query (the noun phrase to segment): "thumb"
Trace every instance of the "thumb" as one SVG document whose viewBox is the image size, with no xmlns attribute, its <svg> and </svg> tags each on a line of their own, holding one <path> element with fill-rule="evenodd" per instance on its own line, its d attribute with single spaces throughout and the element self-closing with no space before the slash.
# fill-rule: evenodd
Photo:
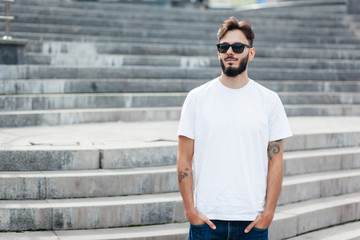
<svg viewBox="0 0 360 240">
<path fill-rule="evenodd" d="M 251 230 L 255 225 L 255 221 L 251 222 L 245 229 L 244 232 L 247 233 L 251 231 Z"/>
</svg>

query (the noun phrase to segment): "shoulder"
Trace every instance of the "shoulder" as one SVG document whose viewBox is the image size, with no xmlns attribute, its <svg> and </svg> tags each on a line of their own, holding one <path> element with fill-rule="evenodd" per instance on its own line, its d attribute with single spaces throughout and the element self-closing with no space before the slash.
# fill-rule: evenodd
<svg viewBox="0 0 360 240">
<path fill-rule="evenodd" d="M 254 88 L 258 99 L 262 99 L 261 100 L 264 104 L 268 110 L 268 113 L 271 114 L 278 110 L 279 109 L 283 108 L 283 105 L 281 100 L 278 94 L 275 92 L 269 89 L 254 81 L 253 82 Z"/>
<path fill-rule="evenodd" d="M 277 93 L 269 89 L 258 83 L 253 80 L 252 81 L 253 85 L 255 90 L 261 95 L 267 99 L 270 100 L 277 100 L 279 97 Z"/>
<path fill-rule="evenodd" d="M 216 83 L 216 82 L 218 78 L 216 78 L 214 79 L 209 81 L 191 90 L 188 94 L 188 98 L 197 98 L 201 97 L 205 94 L 211 89 L 215 87 Z"/>
</svg>

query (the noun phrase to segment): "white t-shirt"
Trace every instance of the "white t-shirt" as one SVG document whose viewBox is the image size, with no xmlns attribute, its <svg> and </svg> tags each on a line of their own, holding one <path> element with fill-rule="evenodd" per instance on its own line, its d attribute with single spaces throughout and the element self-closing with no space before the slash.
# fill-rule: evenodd
<svg viewBox="0 0 360 240">
<path fill-rule="evenodd" d="M 286 115 L 280 99 L 276 93 L 251 80 L 243 88 L 237 89 L 226 88 L 217 78 L 190 91 L 183 105 L 179 127 L 178 134 L 194 139 L 193 171 L 195 190 L 195 203 L 198 211 L 211 219 L 224 220 L 253 221 L 264 210 L 267 178 L 268 164 L 267 150 L 268 142 L 285 138 L 292 135 Z"/>
</svg>

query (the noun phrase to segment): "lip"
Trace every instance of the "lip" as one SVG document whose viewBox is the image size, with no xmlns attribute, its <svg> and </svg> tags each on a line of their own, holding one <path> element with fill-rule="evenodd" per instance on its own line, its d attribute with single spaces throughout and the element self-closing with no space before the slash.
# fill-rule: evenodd
<svg viewBox="0 0 360 240">
<path fill-rule="evenodd" d="M 236 61 L 239 59 L 233 58 L 225 58 L 224 60 L 228 62 Z"/>
</svg>

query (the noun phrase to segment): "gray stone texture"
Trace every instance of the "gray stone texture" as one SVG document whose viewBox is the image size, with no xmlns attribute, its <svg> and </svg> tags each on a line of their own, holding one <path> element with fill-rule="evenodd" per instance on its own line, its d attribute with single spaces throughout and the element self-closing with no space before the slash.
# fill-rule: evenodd
<svg viewBox="0 0 360 240">
<path fill-rule="evenodd" d="M 10 65 L 23 64 L 25 63 L 25 46 L 27 42 L 26 40 L 20 40 L 16 39 L 8 40 L 4 40 L 0 39 L 0 64 L 6 64 Z"/>
<path fill-rule="evenodd" d="M 118 168 L 125 168 L 142 167 L 162 165 L 171 165 L 176 164 L 177 156 L 177 147 L 174 143 L 173 146 L 154 147 L 144 148 L 117 149 L 108 149 L 103 152 L 103 156 L 101 164 L 101 167 L 105 169 Z"/>
<path fill-rule="evenodd" d="M 24 4 L 12 3 L 13 11 L 18 13 L 12 26 L 19 36 L 29 39 L 26 49 L 26 60 L 29 65 L 9 67 L 0 67 L 0 78 L 4 84 L 0 88 L 0 92 L 6 94 L 42 94 L 35 96 L 6 96 L 1 102 L 6 114 L 0 114 L 0 127 L 14 127 L 38 125 L 53 125 L 116 121 L 179 120 L 179 109 L 153 109 L 154 106 L 171 106 L 180 108 L 184 97 L 169 96 L 166 92 L 186 92 L 219 75 L 220 71 L 215 46 L 217 25 L 230 15 L 239 15 L 238 11 L 202 11 L 187 8 L 185 12 L 175 8 L 162 9 L 146 6 L 129 4 L 81 3 L 73 2 L 42 2 L 34 1 Z M 355 116 L 360 114 L 359 101 L 356 94 L 358 88 L 359 65 L 356 60 L 360 53 L 356 47 L 360 42 L 353 28 L 346 25 L 356 24 L 356 18 L 344 19 L 344 3 L 338 2 L 325 3 L 321 2 L 258 10 L 255 15 L 253 10 L 241 11 L 241 17 L 250 21 L 256 30 L 256 57 L 249 67 L 250 76 L 281 94 L 288 116 Z M 144 111 L 137 109 L 129 111 L 122 109 L 108 109 L 106 108 L 144 108 Z M 139 99 L 139 92 L 146 94 L 141 101 L 133 101 L 128 99 Z M 160 94 L 157 99 L 150 95 L 155 92 Z M 125 98 L 117 93 L 131 93 Z M 104 97 L 104 93 L 117 94 Z M 83 93 L 95 93 L 91 97 Z M 273 25 L 271 20 L 276 20 L 277 24 Z M 47 95 L 51 93 L 59 94 L 56 96 Z M 340 91 L 344 94 L 335 93 Z"/>
<path fill-rule="evenodd" d="M 48 151 L 44 150 L 36 150 L 32 151 L 26 150 L 19 150 L 15 151 L 7 150 L 1 150 L 0 153 L 1 162 L 0 163 L 0 171 L 27 171 L 56 170 L 79 169 L 98 169 L 100 166 L 100 154 L 98 150 L 83 150 L 79 151 L 75 150 L 53 150 Z"/>
<path fill-rule="evenodd" d="M 346 1 L 347 5 L 347 12 L 351 14 L 360 14 L 360 1 L 358 0 L 348 0 Z"/>
</svg>

